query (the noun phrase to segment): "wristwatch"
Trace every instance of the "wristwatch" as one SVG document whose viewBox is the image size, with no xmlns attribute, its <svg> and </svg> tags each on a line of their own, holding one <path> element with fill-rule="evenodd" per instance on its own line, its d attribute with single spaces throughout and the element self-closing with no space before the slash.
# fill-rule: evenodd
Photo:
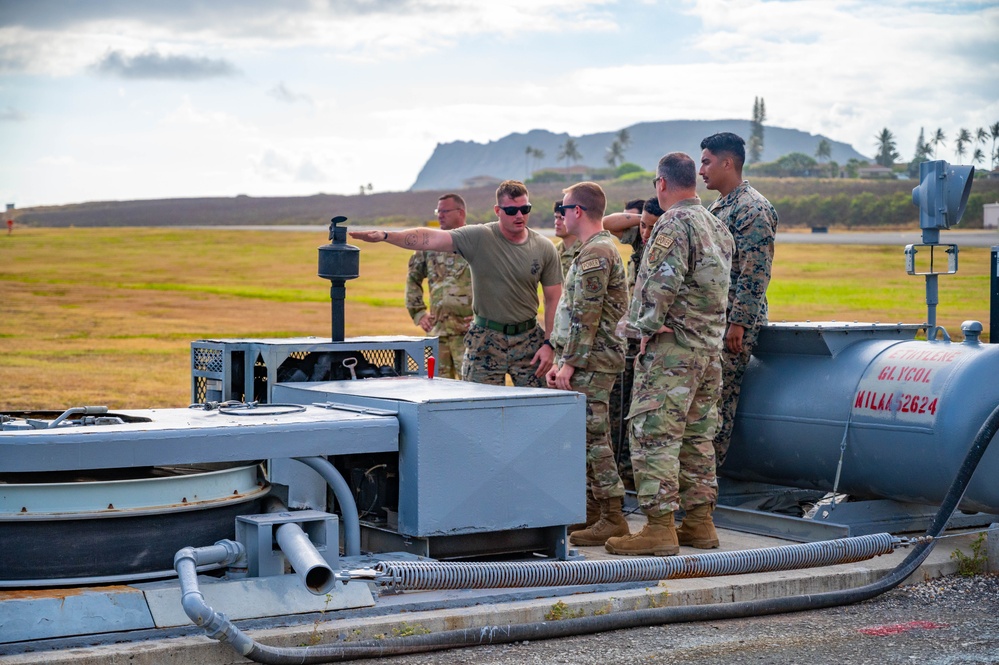
<svg viewBox="0 0 999 665">
<path fill-rule="evenodd" d="M 554 347 L 550 340 L 551 339 L 546 339 L 543 341 L 543 345 L 546 345 L 554 350 Z"/>
</svg>

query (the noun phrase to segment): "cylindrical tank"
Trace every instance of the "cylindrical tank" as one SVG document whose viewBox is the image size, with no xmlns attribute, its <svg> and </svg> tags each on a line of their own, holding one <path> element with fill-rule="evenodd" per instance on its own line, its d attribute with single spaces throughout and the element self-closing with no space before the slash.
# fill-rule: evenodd
<svg viewBox="0 0 999 665">
<path fill-rule="evenodd" d="M 90 583 L 156 578 L 172 575 L 174 553 L 191 543 L 210 543 L 235 536 L 235 517 L 260 512 L 259 503 L 271 488 L 259 475 L 257 464 L 235 463 L 178 467 L 143 467 L 127 469 L 0 475 L 0 588 L 68 584 L 84 578 Z"/>
<path fill-rule="evenodd" d="M 842 469 L 837 492 L 865 498 L 883 498 L 930 505 L 939 505 L 981 426 L 999 402 L 999 346 L 979 343 L 980 323 L 965 322 L 965 342 L 914 341 L 919 325 L 849 324 L 832 323 L 778 323 L 766 327 L 745 375 L 729 454 L 719 473 L 730 478 L 827 491 L 833 490 L 842 449 Z M 999 513 L 999 442 L 992 440 L 960 505 L 965 510 Z"/>
</svg>

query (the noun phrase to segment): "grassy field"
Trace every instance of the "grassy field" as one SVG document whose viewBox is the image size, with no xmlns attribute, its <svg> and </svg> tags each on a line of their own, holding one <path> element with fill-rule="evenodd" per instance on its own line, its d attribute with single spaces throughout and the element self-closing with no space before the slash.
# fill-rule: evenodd
<svg viewBox="0 0 999 665">
<path fill-rule="evenodd" d="M 21 228 L 0 240 L 0 410 L 59 409 L 94 403 L 116 408 L 185 406 L 190 400 L 189 342 L 204 338 L 330 336 L 329 282 L 317 277 L 317 248 L 327 242 L 324 233 L 136 228 L 50 229 Z M 794 245 L 779 245 L 770 292 L 771 320 L 922 322 L 926 316 L 923 278 L 905 275 L 902 247 Z M 361 277 L 347 284 L 346 335 L 421 334 L 405 312 L 403 290 L 408 253 L 385 245 L 366 245 L 361 248 Z M 989 250 L 962 247 L 960 273 L 941 277 L 938 322 L 960 339 L 960 322 L 972 318 L 988 324 Z"/>
</svg>

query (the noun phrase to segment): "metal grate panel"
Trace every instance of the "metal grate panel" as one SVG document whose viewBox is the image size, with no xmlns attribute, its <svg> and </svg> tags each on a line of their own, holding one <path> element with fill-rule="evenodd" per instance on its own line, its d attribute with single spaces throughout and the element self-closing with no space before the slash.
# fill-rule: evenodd
<svg viewBox="0 0 999 665">
<path fill-rule="evenodd" d="M 224 364 L 224 354 L 222 349 L 218 348 L 200 348 L 194 347 L 192 361 L 194 370 L 205 372 L 213 372 L 222 375 Z"/>
<path fill-rule="evenodd" d="M 395 349 L 372 349 L 361 351 L 362 356 L 370 363 L 377 366 L 389 366 L 391 367 L 395 365 L 396 353 Z"/>
<path fill-rule="evenodd" d="M 194 398 L 192 403 L 199 404 L 207 403 L 207 394 L 208 378 L 199 376 L 194 378 Z"/>
</svg>

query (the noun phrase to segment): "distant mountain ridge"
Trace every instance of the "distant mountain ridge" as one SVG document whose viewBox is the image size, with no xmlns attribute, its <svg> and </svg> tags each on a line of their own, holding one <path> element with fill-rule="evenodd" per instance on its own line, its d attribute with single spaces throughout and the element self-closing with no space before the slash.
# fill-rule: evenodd
<svg viewBox="0 0 999 665">
<path fill-rule="evenodd" d="M 515 133 L 488 143 L 461 141 L 439 144 L 418 175 L 410 191 L 462 188 L 465 179 L 480 176 L 522 180 L 538 170 L 564 168 L 566 164 L 557 160 L 560 148 L 570 136 L 566 133 L 556 134 L 546 130 L 533 130 L 525 134 Z M 717 132 L 731 131 L 746 139 L 750 136 L 751 124 L 749 120 L 676 120 L 640 123 L 627 127 L 631 142 L 625 153 L 625 159 L 652 171 L 664 153 L 679 150 L 698 159 L 701 139 Z M 799 152 L 812 156 L 821 140 L 825 138 L 831 146 L 831 159 L 842 164 L 853 158 L 866 161 L 870 159 L 847 144 L 798 130 L 765 125 L 762 161 L 773 161 L 791 152 Z M 607 150 L 615 139 L 618 131 L 573 137 L 583 158 L 576 163 L 595 168 L 606 167 Z M 545 152 L 543 159 L 529 159 L 525 153 L 528 146 Z"/>
</svg>

